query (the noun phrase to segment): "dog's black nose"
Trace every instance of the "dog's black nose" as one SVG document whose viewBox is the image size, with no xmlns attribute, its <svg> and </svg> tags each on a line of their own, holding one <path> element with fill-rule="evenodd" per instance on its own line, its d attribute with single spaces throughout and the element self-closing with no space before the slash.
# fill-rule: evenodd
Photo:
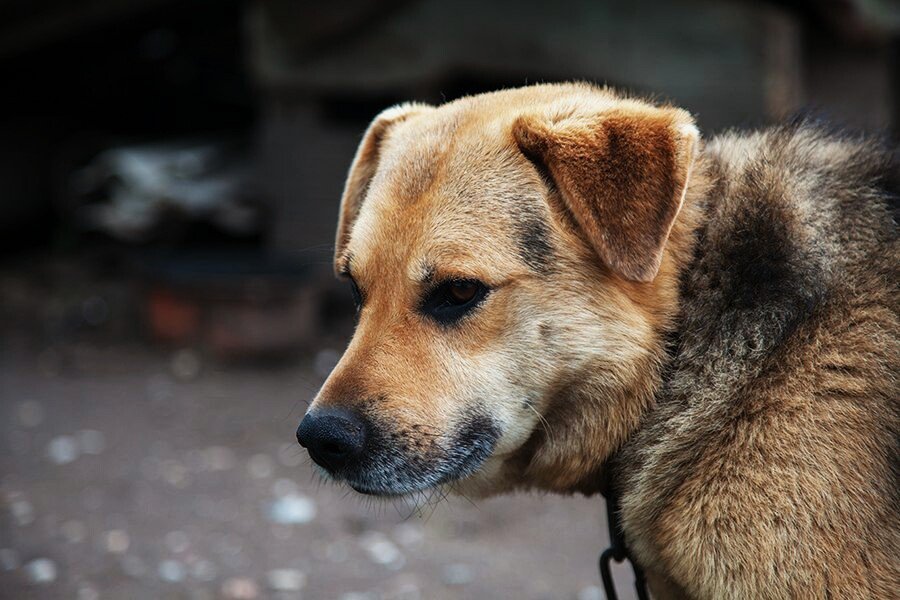
<svg viewBox="0 0 900 600">
<path fill-rule="evenodd" d="M 334 409 L 323 409 L 310 412 L 302 420 L 297 430 L 297 437 L 299 444 L 307 449 L 311 457 L 316 463 L 332 473 L 342 470 L 362 453 L 365 443 L 365 425 L 361 417 L 349 411 Z"/>
</svg>

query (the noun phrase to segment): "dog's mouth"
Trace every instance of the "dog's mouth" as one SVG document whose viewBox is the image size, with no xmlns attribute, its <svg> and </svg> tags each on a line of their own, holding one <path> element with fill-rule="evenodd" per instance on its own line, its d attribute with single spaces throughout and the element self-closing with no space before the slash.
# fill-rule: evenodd
<svg viewBox="0 0 900 600">
<path fill-rule="evenodd" d="M 414 428 L 407 430 L 390 430 L 372 427 L 366 447 L 357 460 L 338 469 L 330 468 L 328 464 L 313 458 L 326 478 L 344 483 L 361 494 L 384 497 L 399 497 L 429 490 L 467 477 L 475 473 L 492 453 L 501 433 L 491 418 L 480 416 L 466 418 L 450 435 L 437 435 Z"/>
</svg>

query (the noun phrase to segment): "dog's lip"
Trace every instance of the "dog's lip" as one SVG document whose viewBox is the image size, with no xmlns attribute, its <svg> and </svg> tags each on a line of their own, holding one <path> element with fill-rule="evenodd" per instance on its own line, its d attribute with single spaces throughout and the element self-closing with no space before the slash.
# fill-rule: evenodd
<svg viewBox="0 0 900 600">
<path fill-rule="evenodd" d="M 471 465 L 470 462 L 477 452 L 477 448 L 473 447 L 460 459 L 451 472 L 444 473 L 434 481 L 427 485 L 409 485 L 400 490 L 395 490 L 388 488 L 378 488 L 370 487 L 349 479 L 344 479 L 345 483 L 355 491 L 365 495 L 389 498 L 397 498 L 412 495 L 430 490 L 449 482 L 462 480 L 475 472 L 491 455 L 481 457 Z"/>
<path fill-rule="evenodd" d="M 377 490 L 358 485 L 351 482 L 347 482 L 352 489 L 357 492 L 364 495 L 388 498 L 397 498 L 416 493 L 416 490 L 414 490 L 399 492 L 388 490 Z"/>
</svg>

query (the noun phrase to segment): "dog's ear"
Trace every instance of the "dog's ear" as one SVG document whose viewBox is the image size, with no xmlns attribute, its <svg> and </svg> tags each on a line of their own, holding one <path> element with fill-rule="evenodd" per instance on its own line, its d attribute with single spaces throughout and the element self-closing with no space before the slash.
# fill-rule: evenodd
<svg viewBox="0 0 900 600">
<path fill-rule="evenodd" d="M 679 109 L 634 106 L 627 106 L 580 114 L 576 108 L 561 115 L 523 115 L 513 125 L 513 135 L 521 151 L 551 177 L 567 209 L 602 261 L 613 271 L 630 280 L 645 282 L 653 280 L 659 269 L 668 235 L 682 204 L 698 144 L 699 134 L 690 116 Z"/>
<path fill-rule="evenodd" d="M 433 109 L 429 105 L 414 103 L 404 103 L 384 110 L 374 118 L 365 133 L 351 164 L 345 185 L 341 201 L 335 247 L 335 261 L 341 256 L 349 240 L 351 228 L 358 215 L 369 188 L 370 183 L 377 169 L 381 147 L 392 126 L 414 115 Z"/>
</svg>

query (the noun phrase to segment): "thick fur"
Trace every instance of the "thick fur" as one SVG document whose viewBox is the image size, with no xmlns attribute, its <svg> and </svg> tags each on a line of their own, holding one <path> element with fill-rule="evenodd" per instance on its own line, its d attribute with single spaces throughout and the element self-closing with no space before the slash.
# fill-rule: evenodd
<svg viewBox="0 0 900 600">
<path fill-rule="evenodd" d="M 705 223 L 699 228 L 695 255 L 683 271 L 679 325 L 672 339 L 671 358 L 657 404 L 617 459 L 626 529 L 639 559 L 667 576 L 691 597 L 716 598 L 782 597 L 887 598 L 900 594 L 900 396 L 897 391 L 900 374 L 900 261 L 896 227 L 885 207 L 894 190 L 885 189 L 896 165 L 872 141 L 836 138 L 802 122 L 752 135 L 729 134 L 713 140 L 705 151 L 714 185 L 704 203 Z"/>
<path fill-rule="evenodd" d="M 365 468 L 339 478 L 369 493 L 398 494 L 443 484 L 467 494 L 486 495 L 517 489 L 595 493 L 611 478 L 620 497 L 625 534 L 636 558 L 648 571 L 655 596 L 689 598 L 894 597 L 900 586 L 900 244 L 889 206 L 896 201 L 897 166 L 890 154 L 871 140 L 841 137 L 804 122 L 752 134 L 727 134 L 704 144 L 686 111 L 653 105 L 587 84 L 537 86 L 465 98 L 437 108 L 408 104 L 388 110 L 372 122 L 348 177 L 337 238 L 336 270 L 356 281 L 364 299 L 354 339 L 311 407 L 338 406 L 365 414 L 383 442 L 365 457 Z M 440 327 L 419 310 L 424 293 L 448 279 L 478 279 L 491 290 L 478 308 L 453 327 Z"/>
</svg>

